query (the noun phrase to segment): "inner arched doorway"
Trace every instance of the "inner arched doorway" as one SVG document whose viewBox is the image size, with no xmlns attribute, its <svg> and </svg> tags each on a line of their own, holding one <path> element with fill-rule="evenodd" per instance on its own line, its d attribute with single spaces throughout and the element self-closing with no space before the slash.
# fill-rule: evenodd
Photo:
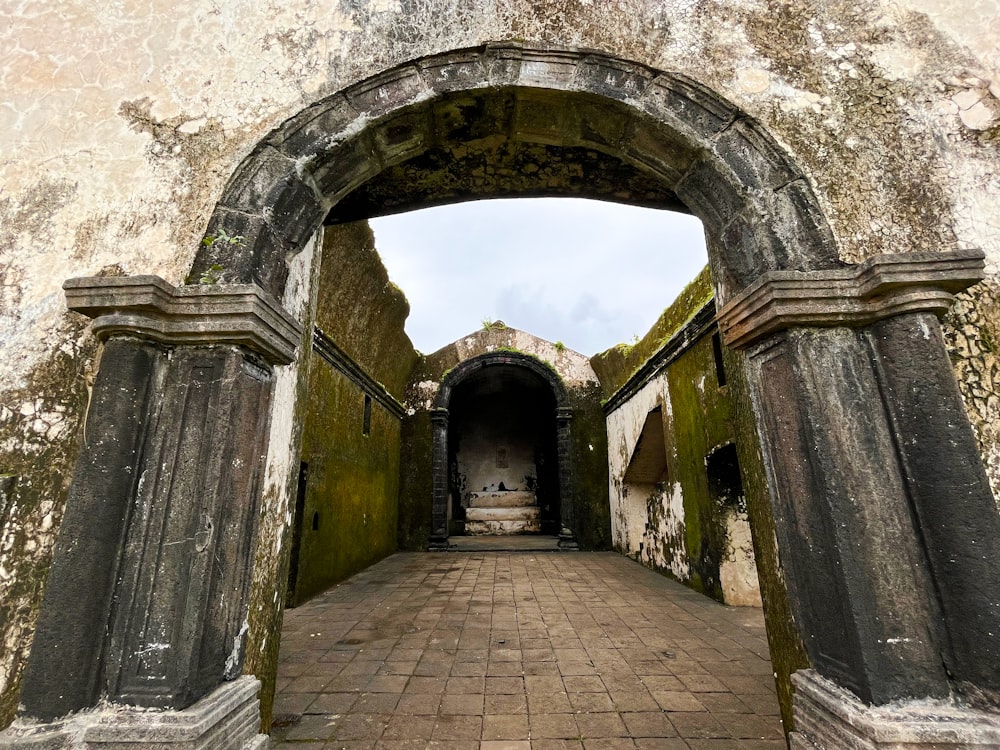
<svg viewBox="0 0 1000 750">
<path fill-rule="evenodd" d="M 280 126 L 240 164 L 217 206 L 206 234 L 245 237 L 239 244 L 207 242 L 198 252 L 188 284 L 177 288 L 151 277 L 76 280 L 68 285 L 71 307 L 96 318 L 95 333 L 107 341 L 87 423 L 102 437 L 82 448 L 20 698 L 24 716 L 50 722 L 103 701 L 181 711 L 215 694 L 246 668 L 272 684 L 288 524 L 284 513 L 259 514 L 263 497 L 294 484 L 294 390 L 275 387 L 275 368 L 294 361 L 296 346 L 311 341 L 309 312 L 296 321 L 279 303 L 290 298 L 289 274 L 321 224 L 350 221 L 404 208 L 495 195 L 578 195 L 689 210 L 704 222 L 725 343 L 740 349 L 746 423 L 762 454 L 761 512 L 773 519 L 772 566 L 763 576 L 787 583 L 767 602 L 769 635 L 785 632 L 802 641 L 811 669 L 800 687 L 818 717 L 837 700 L 853 708 L 951 694 L 1000 696 L 1000 580 L 1000 523 L 958 392 L 936 320 L 956 293 L 981 277 L 982 257 L 977 252 L 880 256 L 855 267 L 844 263 L 809 181 L 765 129 L 696 81 L 600 54 L 502 44 L 438 55 L 393 69 L 314 104 Z M 253 712 L 244 682 L 230 707 L 244 717 Z M 270 440 L 274 476 L 265 479 L 262 460 Z M 573 529 L 564 504 L 560 521 Z"/>
<path fill-rule="evenodd" d="M 570 449 L 572 412 L 564 386 L 553 369 L 532 356 L 516 352 L 485 353 L 464 362 L 446 375 L 436 398 L 433 416 L 434 495 L 432 510 L 432 545 L 444 547 L 452 529 L 479 534 L 530 533 L 560 533 L 564 545 L 572 545 L 572 485 Z"/>
</svg>

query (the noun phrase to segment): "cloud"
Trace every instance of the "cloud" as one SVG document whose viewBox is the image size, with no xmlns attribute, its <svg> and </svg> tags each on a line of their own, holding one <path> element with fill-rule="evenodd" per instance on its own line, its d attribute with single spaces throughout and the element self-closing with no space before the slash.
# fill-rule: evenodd
<svg viewBox="0 0 1000 750">
<path fill-rule="evenodd" d="M 377 247 L 394 282 L 402 288 L 412 305 L 407 331 L 419 350 L 431 352 L 481 327 L 483 319 L 503 319 L 508 324 L 553 341 L 559 341 L 588 355 L 643 334 L 706 262 L 702 229 L 699 221 L 688 215 L 578 199 L 518 199 L 473 202 L 418 211 L 372 220 Z"/>
</svg>

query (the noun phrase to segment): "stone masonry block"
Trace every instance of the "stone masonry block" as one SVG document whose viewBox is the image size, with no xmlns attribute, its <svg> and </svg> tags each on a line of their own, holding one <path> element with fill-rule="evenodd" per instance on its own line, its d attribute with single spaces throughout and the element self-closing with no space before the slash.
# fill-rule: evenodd
<svg viewBox="0 0 1000 750">
<path fill-rule="evenodd" d="M 355 85 L 345 92 L 346 99 L 361 113 L 373 118 L 381 116 L 406 104 L 411 103 L 427 92 L 420 70 L 416 67 L 411 66 L 393 70 Z"/>
<path fill-rule="evenodd" d="M 731 219 L 744 208 L 744 198 L 742 186 L 729 181 L 719 166 L 702 159 L 694 164 L 675 187 L 675 191 L 684 203 L 712 230 L 721 230 Z"/>
<path fill-rule="evenodd" d="M 725 162 L 743 184 L 757 188 L 777 189 L 800 176 L 791 164 L 787 157 L 772 140 L 765 135 L 756 124 L 742 118 L 716 137 L 713 149 L 720 159 Z"/>
<path fill-rule="evenodd" d="M 461 143 L 465 144 L 487 138 L 506 134 L 510 131 L 515 109 L 515 99 L 512 91 L 507 91 L 502 94 L 493 94 L 487 97 L 475 93 L 457 94 L 439 98 L 432 103 L 432 116 L 435 139 L 441 143 Z"/>
<path fill-rule="evenodd" d="M 377 157 L 377 146 L 372 142 L 370 133 L 343 142 L 324 154 L 321 160 L 318 159 L 314 171 L 314 176 L 319 190 L 322 194 L 335 201 L 381 171 L 382 166 Z"/>
<path fill-rule="evenodd" d="M 625 100 L 640 98 L 655 76 L 650 70 L 642 66 L 600 56 L 592 55 L 583 59 L 577 69 L 577 83 L 585 90 L 603 97 Z"/>
<path fill-rule="evenodd" d="M 341 141 L 344 133 L 360 116 L 358 110 L 342 95 L 337 94 L 305 110 L 295 117 L 283 130 L 281 136 L 272 139 L 273 145 L 284 153 L 297 158 L 321 153 L 331 148 Z"/>
<path fill-rule="evenodd" d="M 652 122 L 640 121 L 633 123 L 631 131 L 625 140 L 624 151 L 629 160 L 642 165 L 667 179 L 670 185 L 674 185 L 689 168 L 697 157 L 697 152 L 693 144 L 680 134 L 655 126 Z"/>
<path fill-rule="evenodd" d="M 215 235 L 223 228 L 231 236 L 243 236 L 242 244 L 216 243 L 212 246 L 200 245 L 188 281 L 197 284 L 203 277 L 215 283 L 255 283 L 280 299 L 288 273 L 284 261 L 287 246 L 272 230 L 264 216 L 247 214 L 219 206 L 215 211 L 209 223 L 206 236 Z"/>
<path fill-rule="evenodd" d="M 521 62 L 517 83 L 524 86 L 562 89 L 567 90 L 575 88 L 575 79 L 581 55 L 573 51 L 524 49 L 522 53 Z"/>
<path fill-rule="evenodd" d="M 699 142 L 712 137 L 726 127 L 736 116 L 735 110 L 706 89 L 693 81 L 673 76 L 661 75 L 648 86 L 638 104 L 652 116 Z"/>
<path fill-rule="evenodd" d="M 488 74 L 490 85 L 495 86 L 506 86 L 513 85 L 519 78 L 523 54 L 523 46 L 516 44 L 506 43 L 502 44 L 488 45 L 483 55 L 484 64 Z"/>
<path fill-rule="evenodd" d="M 425 152 L 431 141 L 432 126 L 428 107 L 419 106 L 411 108 L 376 125 L 373 130 L 373 143 L 379 151 L 381 163 L 386 166 L 397 164 Z"/>
<path fill-rule="evenodd" d="M 820 212 L 810 188 L 804 179 L 791 182 L 772 194 L 771 209 L 771 224 L 788 260 L 783 267 L 796 270 L 817 270 L 841 266 L 833 237 Z"/>
<path fill-rule="evenodd" d="M 417 61 L 416 65 L 421 72 L 426 86 L 435 92 L 440 93 L 486 87 L 490 82 L 488 65 L 481 49 L 460 51 L 422 61 Z"/>
</svg>

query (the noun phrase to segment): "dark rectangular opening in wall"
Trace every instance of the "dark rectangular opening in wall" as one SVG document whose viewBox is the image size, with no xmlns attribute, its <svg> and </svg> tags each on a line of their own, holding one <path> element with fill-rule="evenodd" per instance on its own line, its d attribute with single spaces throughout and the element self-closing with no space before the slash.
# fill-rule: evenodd
<svg viewBox="0 0 1000 750">
<path fill-rule="evenodd" d="M 721 340 L 719 332 L 712 335 L 712 342 L 717 382 L 720 387 L 726 385 L 726 377 L 723 364 L 723 360 Z"/>
<path fill-rule="evenodd" d="M 295 607 L 295 591 L 299 569 L 299 563 L 303 524 L 303 519 L 308 479 L 308 462 L 300 462 L 300 469 L 298 479 L 292 530 L 289 571 L 286 595 L 286 607 Z"/>
<path fill-rule="evenodd" d="M 371 433 L 372 397 L 366 394 L 364 397 L 363 426 L 363 435 L 367 436 Z"/>
</svg>

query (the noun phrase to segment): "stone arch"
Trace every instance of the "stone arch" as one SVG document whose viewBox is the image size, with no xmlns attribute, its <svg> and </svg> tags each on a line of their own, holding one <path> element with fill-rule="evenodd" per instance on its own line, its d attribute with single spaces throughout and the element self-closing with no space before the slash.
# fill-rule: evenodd
<svg viewBox="0 0 1000 750">
<path fill-rule="evenodd" d="M 887 254 L 853 267 L 839 261 L 835 241 L 807 179 L 760 125 L 696 81 L 598 53 L 497 44 L 424 58 L 365 80 L 300 112 L 264 139 L 235 171 L 206 229 L 244 236 L 245 243 L 200 245 L 190 277 L 211 276 L 221 284 L 173 287 L 154 277 L 77 279 L 66 283 L 69 307 L 95 318 L 94 334 L 106 342 L 87 420 L 103 427 L 80 454 L 21 693 L 24 714 L 70 733 L 57 719 L 111 699 L 180 712 L 195 702 L 252 717 L 257 695 L 252 679 L 241 680 L 246 593 L 243 582 L 226 599 L 225 611 L 207 606 L 220 589 L 247 578 L 260 500 L 260 456 L 267 443 L 266 419 L 274 389 L 273 367 L 290 362 L 303 333 L 279 303 L 289 260 L 322 225 L 410 207 L 496 195 L 574 195 L 690 210 L 706 225 L 723 340 L 739 350 L 748 389 L 743 402 L 759 440 L 791 613 L 783 623 L 795 622 L 814 671 L 799 674 L 798 691 L 813 745 L 837 747 L 836 717 L 898 700 L 946 696 L 958 689 L 1000 701 L 1000 580 L 1000 521 L 968 422 L 935 316 L 946 310 L 954 294 L 982 277 L 982 255 L 976 252 Z M 156 534 L 138 529 L 140 500 L 197 533 L 183 539 L 200 557 Z M 170 630 L 156 646 L 184 650 L 184 662 L 144 656 L 157 633 L 131 627 L 151 606 L 156 604 L 155 626 Z M 469 181 L 460 177 L 476 159 L 504 159 L 500 173 Z M 182 482 L 173 482 L 165 456 L 180 444 L 191 459 Z M 116 571 L 154 571 L 167 586 L 121 580 Z M 203 564 L 216 545 L 227 549 L 223 567 Z M 155 485 L 134 478 L 164 466 Z M 551 163 L 549 175 L 515 167 Z M 182 585 L 198 564 L 198 590 Z M 212 518 L 195 512 L 208 498 Z"/>
<path fill-rule="evenodd" d="M 278 296 L 285 285 L 285 257 L 299 251 L 321 222 L 368 218 L 374 214 L 492 195 L 577 195 L 688 210 L 702 219 L 708 233 L 715 281 L 722 302 L 765 272 L 779 270 L 807 271 L 840 267 L 835 243 L 808 181 L 764 128 L 722 98 L 691 79 L 594 52 L 536 49 L 517 44 L 496 44 L 420 59 L 356 84 L 303 110 L 269 135 L 236 169 L 208 225 L 209 235 L 223 228 L 246 237 L 245 247 L 200 246 L 191 278 L 221 265 L 221 281 L 256 284 Z M 515 167 L 537 151 L 558 167 L 556 175 L 517 169 L 464 181 L 442 166 L 455 160 L 475 164 L 478 156 L 503 151 Z"/>
<path fill-rule="evenodd" d="M 433 485 L 431 537 L 432 548 L 446 548 L 448 543 L 448 510 L 449 494 L 448 471 L 448 430 L 449 408 L 454 390 L 474 374 L 496 367 L 514 367 L 529 371 L 550 388 L 556 404 L 555 411 L 559 492 L 560 496 L 560 546 L 573 548 L 573 480 L 571 456 L 572 435 L 571 428 L 573 413 L 565 386 L 556 372 L 534 357 L 523 353 L 506 351 L 484 353 L 461 362 L 444 377 L 435 399 L 431 415 L 432 427 L 432 461 Z"/>
</svg>

